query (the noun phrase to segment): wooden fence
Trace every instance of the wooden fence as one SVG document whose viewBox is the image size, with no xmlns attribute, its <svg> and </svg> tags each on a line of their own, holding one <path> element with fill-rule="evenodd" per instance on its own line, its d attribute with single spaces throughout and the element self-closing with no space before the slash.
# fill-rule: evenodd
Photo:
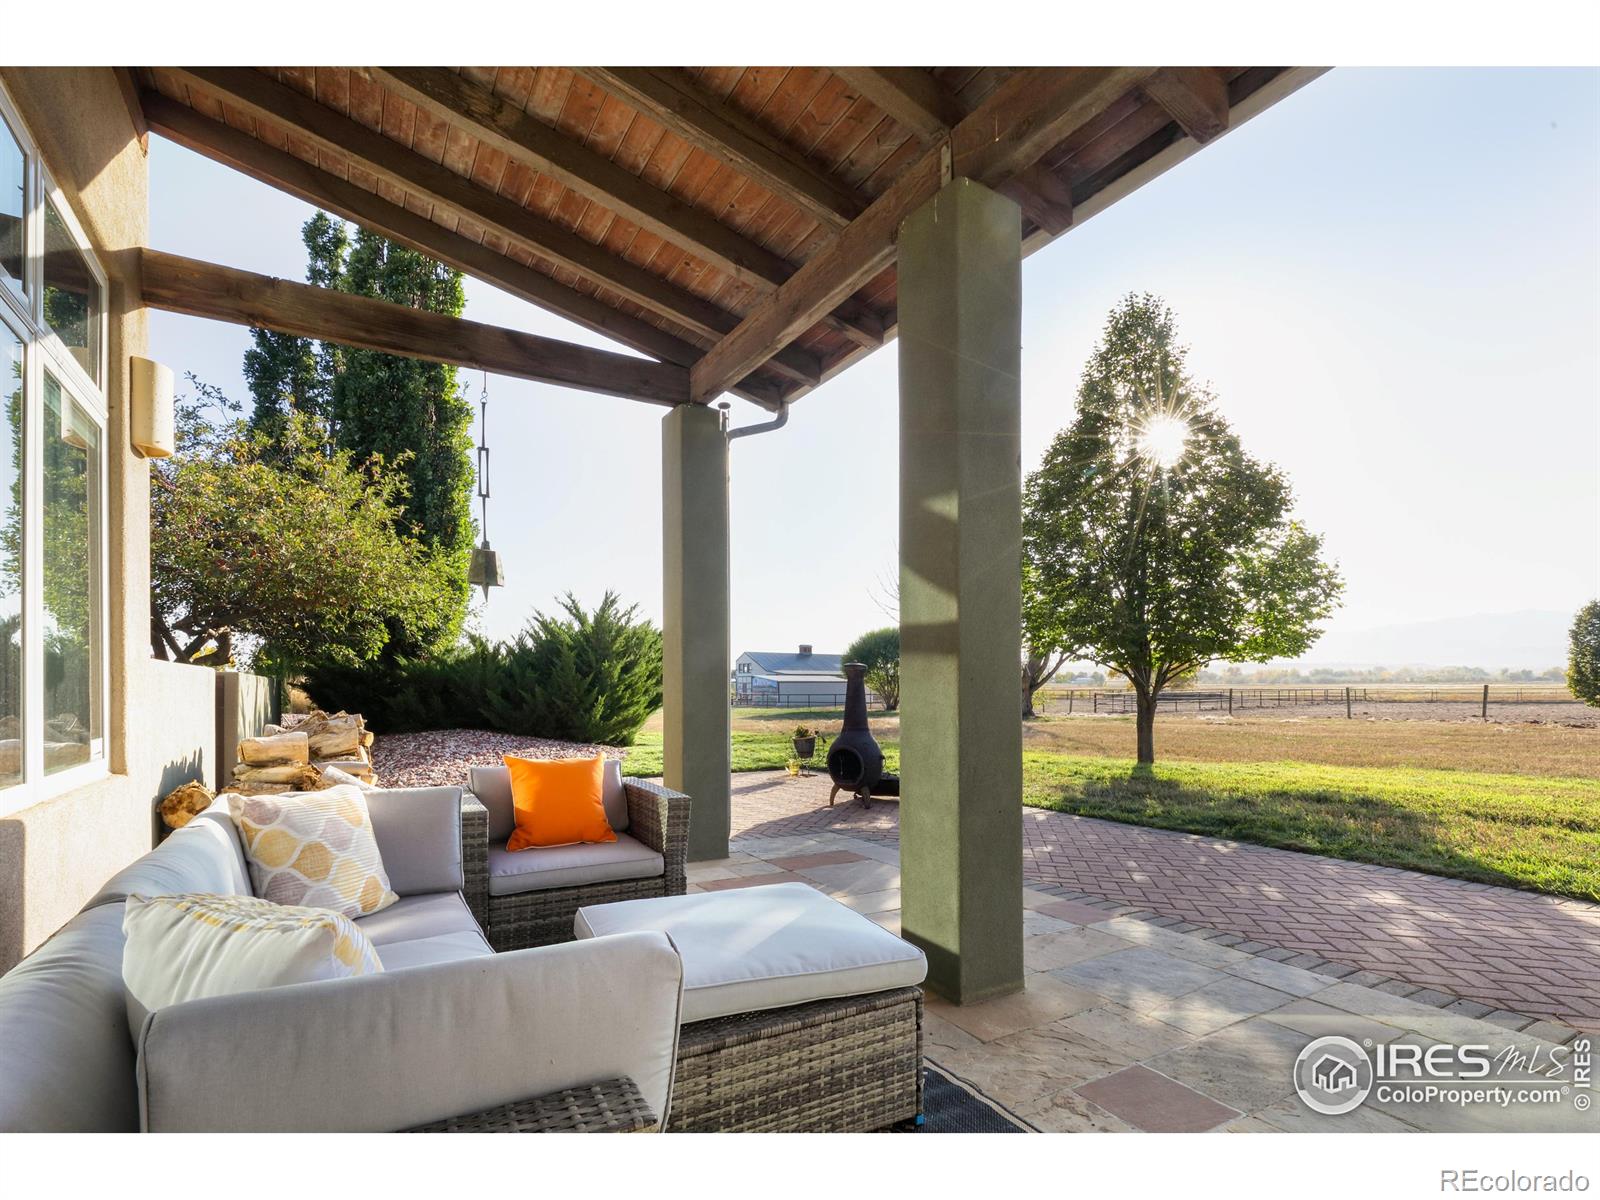
<svg viewBox="0 0 1600 1200">
<path fill-rule="evenodd" d="M 731 704 L 733 708 L 813 709 L 843 710 L 844 698 L 842 694 L 831 693 L 817 694 L 786 694 L 781 697 L 773 693 L 746 693 L 730 692 Z M 883 709 L 882 697 L 869 691 L 866 696 L 868 709 Z"/>
<path fill-rule="evenodd" d="M 1227 712 L 1317 706 L 1343 706 L 1351 716 L 1354 704 L 1389 703 L 1457 703 L 1477 707 L 1485 717 L 1493 704 L 1541 704 L 1570 703 L 1574 700 L 1566 688 L 1559 685 L 1495 685 L 1443 686 L 1412 685 L 1401 687 L 1344 686 L 1210 689 L 1190 689 L 1165 692 L 1157 698 L 1157 710 Z M 1122 715 L 1137 712 L 1136 696 L 1131 689 L 1050 689 L 1050 712 Z M 1036 703 L 1046 697 L 1042 692 Z"/>
</svg>

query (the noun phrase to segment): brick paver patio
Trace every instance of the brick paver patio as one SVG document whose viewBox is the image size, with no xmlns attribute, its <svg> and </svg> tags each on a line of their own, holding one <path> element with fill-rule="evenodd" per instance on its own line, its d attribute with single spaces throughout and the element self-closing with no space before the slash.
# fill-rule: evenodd
<svg viewBox="0 0 1600 1200">
<path fill-rule="evenodd" d="M 1467 1001 L 1455 1011 L 1516 1025 L 1512 1013 L 1555 1019 L 1588 1031 L 1600 1031 L 1600 905 L 1262 847 L 1029 809 L 1024 811 L 1024 869 L 1027 882 L 1059 887 L 1237 935 L 1248 942 L 1318 957 L 1371 973 L 1354 981 L 1380 983 L 1378 977 L 1451 994 Z M 841 796 L 836 808 L 826 806 L 830 785 L 825 775 L 795 780 L 778 771 L 734 775 L 734 835 L 755 840 L 834 832 L 872 843 L 898 843 L 898 805 L 880 801 L 867 810 Z"/>
<path fill-rule="evenodd" d="M 930 992 L 925 1003 L 925 1057 L 999 1101 L 1034 1129 L 1045 1131 L 1568 1131 L 1600 1131 L 1600 1115 L 1584 1104 L 1564 1056 L 1578 1054 L 1580 1034 L 1548 1020 L 1516 1030 L 1359 982 L 1362 974 L 1329 961 L 1279 950 L 1249 951 L 1243 939 L 1177 921 L 1091 898 L 1067 898 L 1049 884 L 1035 883 L 1022 888 L 1024 990 L 969 1006 L 953 1006 Z M 736 835 L 728 859 L 689 864 L 689 891 L 718 891 L 799 882 L 815 888 L 893 932 L 900 933 L 900 884 L 895 806 L 826 808 L 826 785 L 777 777 L 736 776 Z M 1351 1112 L 1329 1117 L 1310 1110 L 1293 1091 L 1293 1064 L 1314 1039 L 1333 1034 L 1377 1044 L 1483 1044 L 1494 1054 L 1496 1086 L 1540 1089 L 1543 1103 L 1519 1094 L 1514 1104 L 1480 1097 L 1425 1099 L 1374 1092 Z M 1030 854 L 1055 843 L 1031 827 Z"/>
</svg>

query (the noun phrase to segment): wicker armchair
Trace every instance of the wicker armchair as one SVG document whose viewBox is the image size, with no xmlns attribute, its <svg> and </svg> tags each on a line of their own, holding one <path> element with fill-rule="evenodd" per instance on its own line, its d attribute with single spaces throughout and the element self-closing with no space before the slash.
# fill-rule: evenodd
<svg viewBox="0 0 1600 1200">
<path fill-rule="evenodd" d="M 579 907 L 622 900 L 684 894 L 686 890 L 686 859 L 691 798 L 647 780 L 624 777 L 630 835 L 664 857 L 664 874 L 649 878 L 615 880 L 496 896 L 488 894 L 488 811 L 470 792 L 464 794 L 462 808 L 462 841 L 466 900 L 495 950 L 501 952 L 574 940 L 573 919 Z"/>
</svg>

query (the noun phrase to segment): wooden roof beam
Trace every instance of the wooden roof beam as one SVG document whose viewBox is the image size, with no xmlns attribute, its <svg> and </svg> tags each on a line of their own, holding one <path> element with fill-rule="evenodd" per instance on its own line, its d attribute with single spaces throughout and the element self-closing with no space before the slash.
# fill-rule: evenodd
<svg viewBox="0 0 1600 1200">
<path fill-rule="evenodd" d="M 158 93 L 145 91 L 140 99 L 152 130 L 181 145 L 316 206 L 405 245 L 634 350 L 686 368 L 703 354 L 702 348 L 585 293 L 571 289 L 551 277 L 362 188 Z M 783 393 L 762 378 L 742 379 L 733 392 L 766 408 L 777 409 Z"/>
<path fill-rule="evenodd" d="M 840 76 L 874 105 L 926 143 L 941 138 L 967 115 L 956 99 L 927 69 L 912 67 L 831 67 L 831 71 Z"/>
<path fill-rule="evenodd" d="M 913 67 L 830 67 L 870 101 L 926 144 L 942 139 L 968 115 L 958 98 L 925 69 Z M 1070 190 L 1042 168 L 1031 166 L 1001 187 L 1036 225 L 1056 235 L 1071 226 L 1073 212 Z"/>
<path fill-rule="evenodd" d="M 737 326 L 738 317 L 510 200 L 478 186 L 460 174 L 412 152 L 399 143 L 253 68 L 174 68 L 173 73 L 190 85 L 220 98 L 233 107 L 303 138 L 321 152 L 346 162 L 476 224 L 532 254 L 572 270 L 711 342 Z M 822 369 L 815 357 L 791 346 L 773 360 L 772 367 L 792 380 L 815 385 Z"/>
<path fill-rule="evenodd" d="M 135 74 L 135 69 L 130 67 L 113 67 L 113 71 L 125 106 L 134 129 L 141 152 L 148 154 L 149 126 L 141 105 L 139 84 Z"/>
<path fill-rule="evenodd" d="M 469 133 L 513 159 L 550 178 L 714 266 L 718 270 L 765 293 L 784 283 L 796 270 L 790 263 L 690 204 L 654 186 L 469 79 L 442 67 L 364 68 L 383 87 L 446 122 Z M 837 315 L 838 329 L 864 344 L 882 344 L 882 322 L 842 297 Z"/>
<path fill-rule="evenodd" d="M 694 399 L 706 402 L 814 323 L 816 316 L 892 261 L 895 237 L 902 221 L 938 191 L 946 179 L 945 144 L 927 150 L 855 221 L 820 250 L 778 291 L 764 299 L 729 336 L 718 343 L 690 370 Z M 1001 186 L 1150 75 L 1149 68 L 1028 68 L 1011 77 L 949 134 L 949 175 L 969 177 L 992 187 Z"/>
<path fill-rule="evenodd" d="M 1220 72 L 1210 67 L 1167 67 L 1152 75 L 1142 87 L 1146 95 L 1169 114 L 1185 133 L 1197 143 L 1204 144 L 1228 130 L 1230 107 L 1227 84 Z"/>
<path fill-rule="evenodd" d="M 145 305 L 181 313 L 535 381 L 668 406 L 688 402 L 688 372 L 683 368 L 346 293 L 275 278 L 144 248 L 141 252 L 142 295 Z"/>
<path fill-rule="evenodd" d="M 753 180 L 834 231 L 843 227 L 866 207 L 865 198 L 788 145 L 751 118 L 700 89 L 682 70 L 646 67 L 574 67 L 575 72 L 628 103 L 690 144 Z"/>
</svg>

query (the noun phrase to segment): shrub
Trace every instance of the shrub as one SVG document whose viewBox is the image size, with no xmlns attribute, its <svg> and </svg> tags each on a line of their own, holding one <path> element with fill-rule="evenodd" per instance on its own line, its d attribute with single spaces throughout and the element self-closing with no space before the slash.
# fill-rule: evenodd
<svg viewBox="0 0 1600 1200">
<path fill-rule="evenodd" d="M 608 592 L 591 615 L 569 594 L 562 602 L 565 618 L 535 613 L 522 633 L 505 648 L 505 664 L 485 696 L 484 709 L 494 728 L 567 740 L 622 745 L 631 744 L 638 730 L 662 701 L 662 649 L 660 632 L 637 618 L 636 605 L 623 609 L 617 596 Z"/>
<path fill-rule="evenodd" d="M 614 745 L 631 745 L 641 726 L 662 700 L 662 653 L 660 632 L 637 616 L 637 607 L 623 608 L 619 598 L 609 592 L 590 614 L 569 594 L 561 603 L 564 616 L 535 613 L 521 633 L 510 642 L 492 643 L 474 636 L 461 646 L 424 659 L 402 659 L 359 666 L 324 665 L 307 674 L 307 692 L 320 707 L 363 712 L 373 729 L 390 732 L 462 727 L 494 729 L 528 736 Z"/>
</svg>

